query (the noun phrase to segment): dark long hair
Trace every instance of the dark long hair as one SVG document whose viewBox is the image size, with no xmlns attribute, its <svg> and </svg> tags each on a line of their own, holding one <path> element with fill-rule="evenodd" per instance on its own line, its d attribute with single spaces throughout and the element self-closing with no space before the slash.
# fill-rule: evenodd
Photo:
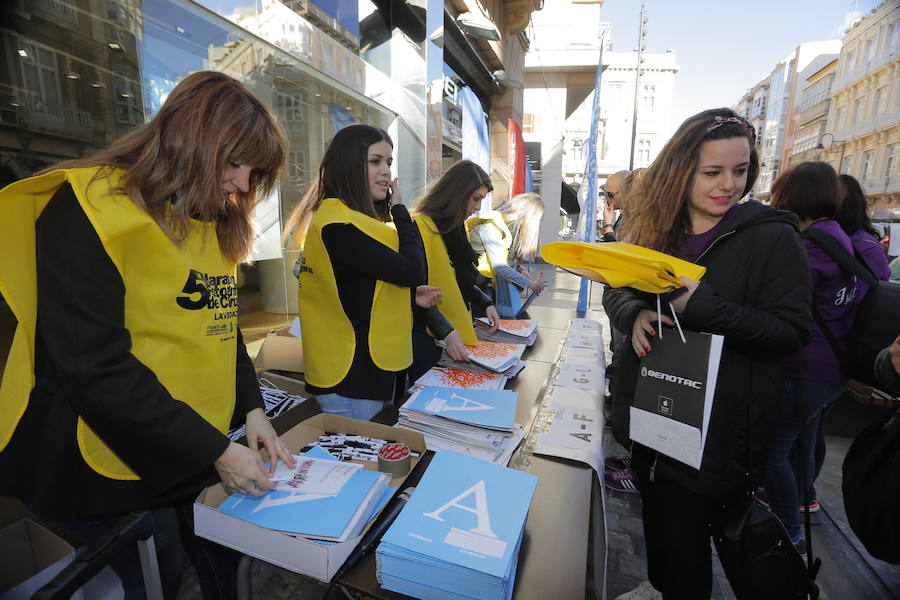
<svg viewBox="0 0 900 600">
<path fill-rule="evenodd" d="M 858 181 L 850 175 L 842 174 L 839 178 L 840 186 L 843 197 L 841 205 L 836 214 L 835 219 L 849 237 L 860 230 L 865 231 L 879 239 L 879 233 L 873 226 L 867 211 L 867 202 L 866 197 Z"/>
<path fill-rule="evenodd" d="M 839 204 L 838 185 L 838 178 L 832 166 L 825 162 L 813 161 L 798 164 L 784 172 L 774 183 L 772 189 L 772 205 L 795 213 L 802 220 L 825 219 L 834 219 Z"/>
<path fill-rule="evenodd" d="M 459 227 L 464 224 L 468 202 L 474 192 L 483 186 L 487 188 L 489 192 L 493 190 L 493 186 L 487 173 L 477 164 L 469 160 L 461 160 L 452 165 L 432 187 L 413 205 L 412 212 L 426 215 L 432 218 L 439 227 L 442 234 Z"/>
<path fill-rule="evenodd" d="M 746 195 L 753 187 L 759 170 L 759 162 L 753 133 L 749 126 L 738 122 L 725 122 L 718 126 L 714 126 L 718 118 L 724 119 L 738 117 L 730 108 L 720 108 L 703 111 L 685 120 L 663 148 L 658 156 L 633 183 L 624 195 L 622 204 L 627 206 L 628 218 L 623 221 L 622 234 L 625 241 L 663 252 L 680 253 L 685 234 L 689 228 L 690 220 L 687 208 L 691 187 L 699 159 L 701 145 L 706 141 L 742 137 L 747 138 L 750 148 L 750 157 L 746 183 L 742 196 Z"/>
<path fill-rule="evenodd" d="M 282 173 L 289 143 L 286 135 L 269 108 L 240 82 L 220 72 L 202 71 L 186 76 L 172 91 L 156 116 L 149 122 L 134 129 L 95 155 L 62 163 L 51 168 L 69 168 L 103 166 L 125 169 L 122 192 L 138 206 L 144 209 L 177 244 L 189 235 L 191 218 L 215 222 L 220 251 L 233 262 L 244 260 L 250 252 L 253 242 L 251 214 L 258 200 L 268 195 L 276 186 Z M 248 193 L 236 193 L 223 204 L 221 178 L 229 162 L 241 162 L 253 166 Z"/>
<path fill-rule="evenodd" d="M 367 165 L 369 147 L 383 140 L 393 147 L 392 139 L 384 130 L 367 124 L 351 124 L 338 131 L 328 146 L 321 161 L 316 179 L 292 212 L 286 223 L 283 236 L 287 245 L 299 247 L 303 243 L 313 214 L 325 198 L 338 198 L 350 208 L 382 221 L 390 221 L 390 209 L 388 200 L 376 203 L 372 201 L 371 193 L 368 186 Z"/>
</svg>

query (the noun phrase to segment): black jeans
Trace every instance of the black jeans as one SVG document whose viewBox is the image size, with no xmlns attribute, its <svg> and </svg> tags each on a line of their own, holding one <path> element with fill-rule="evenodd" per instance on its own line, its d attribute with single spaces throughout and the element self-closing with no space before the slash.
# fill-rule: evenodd
<svg viewBox="0 0 900 600">
<path fill-rule="evenodd" d="M 198 537 L 194 534 L 193 501 L 185 501 L 175 505 L 151 510 L 155 529 L 154 538 L 163 590 L 165 598 L 175 600 L 185 568 L 185 553 L 197 572 L 204 600 L 230 600 L 236 598 L 236 573 L 241 554 L 231 549 Z M 146 596 L 137 543 L 121 549 L 110 562 L 110 566 L 121 579 L 127 600 L 144 600 Z M 119 522 L 126 515 L 112 515 L 106 517 L 78 520 L 58 520 L 52 521 L 71 533 L 86 545 L 91 545 Z"/>
<path fill-rule="evenodd" d="M 651 482 L 649 474 L 656 453 L 643 449 L 634 452 L 632 465 L 640 480 L 640 491 L 643 504 L 644 535 L 647 549 L 648 577 L 653 586 L 662 593 L 665 600 L 701 600 L 710 598 L 712 583 L 712 569 L 710 515 L 721 506 L 714 501 L 674 482 L 656 478 Z"/>
</svg>

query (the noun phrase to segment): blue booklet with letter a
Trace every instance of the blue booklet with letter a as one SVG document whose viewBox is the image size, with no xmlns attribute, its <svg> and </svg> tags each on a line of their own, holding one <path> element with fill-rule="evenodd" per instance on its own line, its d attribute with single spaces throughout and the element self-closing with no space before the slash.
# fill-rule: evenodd
<svg viewBox="0 0 900 600">
<path fill-rule="evenodd" d="M 518 393 L 507 390 L 472 390 L 434 386 L 425 386 L 411 397 L 403 406 L 402 410 L 436 416 L 467 424 L 506 431 L 511 431 L 514 424 L 518 398 Z"/>
<path fill-rule="evenodd" d="M 436 455 L 409 501 L 383 538 L 376 552 L 378 582 L 385 588 L 427 599 L 462 598 L 510 598 L 512 591 L 516 564 L 527 515 L 537 482 L 537 477 L 451 451 L 442 451 Z"/>
</svg>

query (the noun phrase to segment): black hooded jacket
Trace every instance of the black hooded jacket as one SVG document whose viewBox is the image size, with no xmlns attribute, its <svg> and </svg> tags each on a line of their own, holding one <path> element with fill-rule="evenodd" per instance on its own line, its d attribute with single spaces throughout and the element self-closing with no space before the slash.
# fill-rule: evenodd
<svg viewBox="0 0 900 600">
<path fill-rule="evenodd" d="M 696 261 L 708 269 L 679 318 L 683 328 L 726 336 L 702 464 L 698 470 L 662 455 L 655 458 L 654 476 L 673 481 L 712 498 L 729 495 L 747 484 L 746 474 L 752 471 L 758 477 L 774 427 L 782 395 L 781 359 L 804 346 L 810 340 L 810 276 L 806 256 L 797 229 L 797 216 L 754 202 L 745 202 L 734 211 Z M 617 372 L 612 382 L 614 434 L 620 442 L 628 440 L 628 408 L 632 401 L 640 363 L 628 340 L 619 345 L 614 360 Z M 628 288 L 606 288 L 602 302 L 614 328 L 630 334 L 636 316 L 641 309 L 657 310 L 654 296 Z M 747 461 L 747 437 L 752 422 L 752 462 Z M 633 452 L 653 452 L 634 443 Z"/>
</svg>

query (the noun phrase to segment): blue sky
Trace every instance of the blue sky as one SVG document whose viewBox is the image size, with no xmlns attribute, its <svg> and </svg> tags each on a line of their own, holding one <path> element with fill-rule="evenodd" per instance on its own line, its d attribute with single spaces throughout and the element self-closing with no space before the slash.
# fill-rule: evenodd
<svg viewBox="0 0 900 600">
<path fill-rule="evenodd" d="M 601 20 L 612 22 L 612 37 L 615 51 L 630 51 L 637 46 L 640 5 L 646 6 L 647 25 L 646 48 L 648 52 L 663 52 L 668 48 L 675 50 L 680 70 L 676 76 L 672 113 L 673 128 L 686 118 L 704 109 L 735 104 L 741 94 L 765 76 L 801 42 L 840 39 L 846 13 L 856 11 L 866 13 L 880 2 L 873 0 L 744 0 L 740 2 L 725 0 L 606 0 L 601 9 Z"/>
</svg>

